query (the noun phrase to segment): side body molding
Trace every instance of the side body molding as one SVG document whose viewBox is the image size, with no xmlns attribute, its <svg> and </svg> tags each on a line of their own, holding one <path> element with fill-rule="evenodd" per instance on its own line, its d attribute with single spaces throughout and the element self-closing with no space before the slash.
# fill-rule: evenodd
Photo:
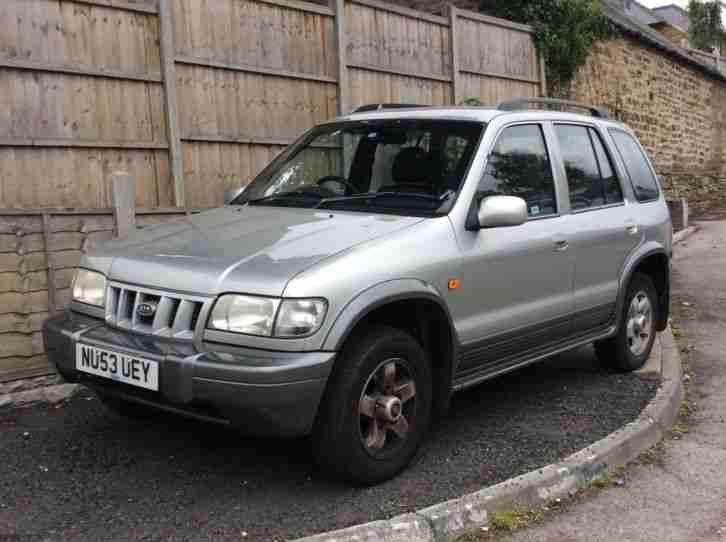
<svg viewBox="0 0 726 542">
<path fill-rule="evenodd" d="M 616 306 L 616 328 L 620 325 L 627 289 L 635 269 L 647 258 L 654 255 L 660 255 L 664 256 L 668 263 L 665 275 L 666 277 L 666 288 L 664 293 L 659 301 L 664 310 L 659 311 L 659 316 L 656 322 L 656 329 L 661 332 L 667 325 L 669 312 L 670 292 L 670 258 L 666 250 L 663 245 L 655 241 L 648 241 L 637 248 L 630 256 L 621 272 L 621 278 Z"/>
<path fill-rule="evenodd" d="M 448 320 L 453 343 L 452 359 L 456 359 L 459 342 L 452 318 L 445 301 L 435 287 L 428 283 L 417 279 L 396 279 L 377 284 L 361 292 L 354 298 L 341 310 L 323 343 L 323 350 L 330 351 L 337 351 L 341 349 L 346 339 L 357 323 L 375 309 L 392 302 L 406 300 L 426 300 L 436 303 L 444 312 Z"/>
</svg>

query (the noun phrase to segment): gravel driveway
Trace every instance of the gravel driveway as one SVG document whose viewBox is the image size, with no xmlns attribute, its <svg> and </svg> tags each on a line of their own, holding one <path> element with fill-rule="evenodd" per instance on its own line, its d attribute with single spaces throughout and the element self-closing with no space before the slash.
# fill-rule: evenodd
<svg viewBox="0 0 726 542">
<path fill-rule="evenodd" d="M 611 373 L 599 368 L 589 347 L 492 381 L 455 396 L 449 416 L 437 426 L 417 463 L 393 481 L 372 488 L 351 488 L 329 481 L 312 467 L 307 440 L 246 439 L 230 431 L 165 415 L 143 423 L 124 420 L 109 414 L 89 392 L 59 407 L 35 407 L 0 411 L 0 541 L 4 535 L 43 535 L 51 540 L 237 540 L 281 540 L 395 515 L 466 493 L 550 463 L 597 440 L 636 417 L 654 393 L 657 385 L 653 379 Z"/>
</svg>

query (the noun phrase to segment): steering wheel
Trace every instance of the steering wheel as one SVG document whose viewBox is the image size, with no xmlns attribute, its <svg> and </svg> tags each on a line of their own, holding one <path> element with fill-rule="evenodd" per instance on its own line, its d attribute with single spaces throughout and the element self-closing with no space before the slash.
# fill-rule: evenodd
<svg viewBox="0 0 726 542">
<path fill-rule="evenodd" d="M 318 180 L 316 184 L 322 188 L 325 188 L 321 185 L 328 183 L 337 183 L 348 189 L 353 193 L 355 193 L 359 190 L 353 184 L 344 177 L 335 175 L 327 175 Z M 342 195 L 345 194 L 345 190 L 339 192 L 328 188 L 326 189 L 338 195 Z"/>
</svg>

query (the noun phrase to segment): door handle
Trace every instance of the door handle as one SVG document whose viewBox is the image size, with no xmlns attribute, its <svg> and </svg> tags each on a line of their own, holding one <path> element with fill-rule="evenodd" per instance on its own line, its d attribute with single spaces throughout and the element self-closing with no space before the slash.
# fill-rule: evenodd
<svg viewBox="0 0 726 542">
<path fill-rule="evenodd" d="M 560 240 L 555 240 L 554 245 L 554 250 L 560 252 L 566 251 L 569 247 L 569 243 L 564 239 L 558 239 Z"/>
<path fill-rule="evenodd" d="M 634 235 L 638 233 L 638 226 L 634 224 L 630 224 L 626 226 L 626 230 L 627 234 L 632 235 Z"/>
</svg>

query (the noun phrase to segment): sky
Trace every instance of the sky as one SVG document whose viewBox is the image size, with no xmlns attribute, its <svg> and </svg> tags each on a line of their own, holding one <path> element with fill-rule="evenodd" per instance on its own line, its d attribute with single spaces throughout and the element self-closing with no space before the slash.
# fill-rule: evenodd
<svg viewBox="0 0 726 542">
<path fill-rule="evenodd" d="M 684 8 L 687 6 L 688 0 L 638 0 L 643 4 L 650 8 L 658 7 L 660 6 L 674 4 L 678 5 Z"/>
</svg>

